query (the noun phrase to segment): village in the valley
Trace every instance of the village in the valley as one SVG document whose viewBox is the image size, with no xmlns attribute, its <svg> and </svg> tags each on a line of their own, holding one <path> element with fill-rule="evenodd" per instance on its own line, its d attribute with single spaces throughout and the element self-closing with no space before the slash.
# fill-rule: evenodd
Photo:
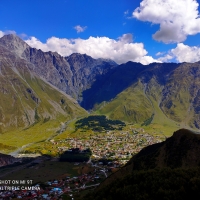
<svg viewBox="0 0 200 200">
<path fill-rule="evenodd" d="M 91 160 L 113 160 L 118 162 L 120 166 L 124 164 L 136 153 L 146 146 L 163 141 L 164 137 L 162 136 L 154 136 L 144 132 L 144 129 L 140 128 L 141 129 L 134 129 L 132 133 L 125 131 L 116 132 L 114 131 L 109 131 L 105 133 L 98 134 L 87 137 L 87 136 L 80 138 L 68 138 L 65 140 L 61 140 L 55 141 L 53 140 L 49 141 L 53 144 L 52 147 L 52 151 L 57 151 L 61 153 L 65 151 L 70 148 L 79 148 L 80 150 L 90 148 L 92 152 Z"/>
<path fill-rule="evenodd" d="M 95 134 L 89 135 L 83 134 L 83 137 L 69 137 L 65 139 L 54 140 L 53 138 L 46 143 L 46 149 L 50 148 L 54 152 L 58 153 L 60 155 L 67 151 L 75 149 L 81 154 L 86 149 L 90 149 L 92 153 L 88 161 L 86 162 L 72 162 L 74 166 L 83 168 L 88 165 L 92 169 L 85 173 L 82 173 L 77 176 L 70 175 L 62 178 L 63 179 L 54 179 L 32 185 L 32 190 L 26 187 L 17 191 L 15 188 L 8 190 L 1 189 L 3 185 L 0 186 L 0 195 L 2 200 L 7 199 L 15 199 L 13 198 L 22 199 L 68 199 L 72 200 L 76 199 L 76 195 L 84 191 L 93 189 L 112 173 L 120 168 L 136 153 L 146 146 L 163 141 L 166 138 L 162 135 L 154 135 L 145 132 L 143 128 L 134 128 L 129 131 L 109 131 L 99 134 Z M 40 156 L 31 161 L 33 165 L 28 164 L 33 168 L 37 168 L 37 163 L 44 162 L 50 157 Z M 18 158 L 21 159 L 29 154 L 18 154 Z M 55 158 L 51 158 L 54 162 L 59 162 L 59 157 Z"/>
</svg>

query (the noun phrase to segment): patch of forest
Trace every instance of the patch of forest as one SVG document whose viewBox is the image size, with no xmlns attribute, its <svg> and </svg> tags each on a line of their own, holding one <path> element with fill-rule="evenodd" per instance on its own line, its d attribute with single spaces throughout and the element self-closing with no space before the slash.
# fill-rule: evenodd
<svg viewBox="0 0 200 200">
<path fill-rule="evenodd" d="M 76 130 L 79 129 L 89 130 L 98 131 L 118 130 L 122 130 L 122 129 L 126 124 L 123 122 L 119 120 L 115 120 L 107 119 L 106 116 L 102 115 L 93 115 L 95 116 L 91 116 L 78 120 L 75 124 Z"/>
<path fill-rule="evenodd" d="M 62 155 L 61 153 L 60 160 L 62 162 L 86 162 L 91 158 L 89 157 L 93 154 L 92 153 L 90 149 L 82 150 L 84 151 L 79 151 L 78 147 L 77 150 L 78 148 L 77 152 L 76 149 L 72 149 L 74 150 L 70 152 L 71 151 L 65 151 Z"/>
</svg>

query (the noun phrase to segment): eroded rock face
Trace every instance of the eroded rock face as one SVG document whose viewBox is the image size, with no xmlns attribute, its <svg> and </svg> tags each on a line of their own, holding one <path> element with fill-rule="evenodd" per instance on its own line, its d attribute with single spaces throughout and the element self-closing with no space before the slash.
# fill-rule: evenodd
<svg viewBox="0 0 200 200">
<path fill-rule="evenodd" d="M 29 45 L 27 44 L 17 36 L 14 34 L 11 34 L 3 36 L 0 40 L 0 44 L 5 47 L 10 51 L 17 54 L 18 56 L 23 58 L 24 57 L 23 55 L 25 50 L 29 48 Z"/>
</svg>

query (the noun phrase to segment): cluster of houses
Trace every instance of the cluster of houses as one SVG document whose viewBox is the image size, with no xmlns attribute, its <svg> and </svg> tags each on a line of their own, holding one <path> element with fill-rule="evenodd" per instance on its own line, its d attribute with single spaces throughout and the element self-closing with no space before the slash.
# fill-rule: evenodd
<svg viewBox="0 0 200 200">
<path fill-rule="evenodd" d="M 37 190 L 15 190 L 14 187 L 12 189 L 8 190 L 0 190 L 0 200 L 15 199 L 28 199 L 32 200 L 36 199 L 40 199 L 57 200 L 62 199 L 62 195 L 64 194 L 69 196 L 69 198 L 73 199 L 74 194 L 86 189 L 90 189 L 98 186 L 102 180 L 106 178 L 111 171 L 113 167 L 112 163 L 108 165 L 102 165 L 104 164 L 100 162 L 92 163 L 91 162 L 87 164 L 92 166 L 94 170 L 89 172 L 89 173 L 78 176 L 77 177 L 73 176 L 72 177 L 68 176 L 64 178 L 56 180 L 50 180 L 44 183 L 41 183 L 33 186 Z M 74 163 L 74 165 L 81 165 L 84 163 Z"/>
<path fill-rule="evenodd" d="M 133 129 L 131 134 L 129 131 L 123 131 L 117 132 L 113 131 L 109 131 L 106 133 L 101 133 L 94 135 L 85 136 L 78 138 L 68 138 L 65 140 L 60 140 L 56 141 L 52 140 L 49 142 L 53 144 L 52 148 L 56 149 L 59 154 L 60 154 L 70 148 L 79 148 L 80 150 L 90 148 L 92 152 L 91 159 L 101 159 L 118 160 L 122 164 L 126 163 L 132 156 L 137 153 L 146 146 L 163 141 L 164 138 L 160 136 L 154 136 L 144 132 L 144 129 Z"/>
</svg>

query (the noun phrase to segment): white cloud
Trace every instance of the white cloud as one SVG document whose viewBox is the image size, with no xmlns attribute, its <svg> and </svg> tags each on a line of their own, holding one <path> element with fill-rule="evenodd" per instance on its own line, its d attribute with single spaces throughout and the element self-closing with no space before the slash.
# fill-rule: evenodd
<svg viewBox="0 0 200 200">
<path fill-rule="evenodd" d="M 158 58 L 159 61 L 164 62 L 168 62 L 172 60 L 177 60 L 179 62 L 188 62 L 193 63 L 199 61 L 200 61 L 200 47 L 196 46 L 189 46 L 182 43 L 178 43 L 176 47 L 176 48 L 170 50 L 166 53 L 163 54 L 159 52 L 157 53 L 158 57 L 159 55 L 163 55 L 163 56 Z"/>
<path fill-rule="evenodd" d="M 3 31 L 0 30 L 0 38 L 7 34 L 16 34 L 16 32 L 12 30 L 8 30 L 3 32 Z"/>
<path fill-rule="evenodd" d="M 157 59 L 162 62 L 166 62 L 170 61 L 174 58 L 174 54 L 173 56 L 170 50 L 167 52 L 160 52 L 156 53 L 156 56 L 160 58 Z"/>
<path fill-rule="evenodd" d="M 8 30 L 3 33 L 8 34 L 12 34 L 16 35 L 17 34 L 16 31 L 10 30 Z"/>
<path fill-rule="evenodd" d="M 191 47 L 187 45 L 182 44 L 184 43 L 179 43 L 176 48 L 171 50 L 171 52 L 178 62 L 191 62 L 191 63 L 195 62 L 200 61 L 200 47 L 194 46 Z"/>
<path fill-rule="evenodd" d="M 28 35 L 24 33 L 19 34 L 20 37 L 25 40 L 26 39 L 28 38 Z"/>
<path fill-rule="evenodd" d="M 157 63 L 162 63 L 162 61 L 161 61 L 157 59 L 157 60 L 150 56 L 142 56 L 144 57 L 139 57 L 135 59 L 135 62 L 139 62 L 143 64 L 144 65 L 148 65 L 148 64 L 156 62 Z"/>
<path fill-rule="evenodd" d="M 174 55 L 173 55 L 169 52 L 170 53 L 158 58 L 159 61 L 163 62 L 167 62 L 173 59 L 174 57 Z"/>
<path fill-rule="evenodd" d="M 84 32 L 86 30 L 87 26 L 83 26 L 85 27 L 78 25 L 73 28 L 78 32 L 76 33 Z"/>
<path fill-rule="evenodd" d="M 4 36 L 5 35 L 4 32 L 0 31 L 0 38 Z"/>
<path fill-rule="evenodd" d="M 120 37 L 118 39 L 123 42 L 126 43 L 132 43 L 133 41 L 133 35 L 129 33 L 128 34 L 124 34 Z"/>
<path fill-rule="evenodd" d="M 159 56 L 164 54 L 164 52 L 160 52 L 156 53 L 156 56 Z"/>
<path fill-rule="evenodd" d="M 144 64 L 148 64 L 152 62 L 160 62 L 147 55 L 148 52 L 144 49 L 143 43 L 133 43 L 133 39 L 132 34 L 124 34 L 116 40 L 105 37 L 92 37 L 92 36 L 87 39 L 79 39 L 81 38 L 73 39 L 62 39 L 54 37 L 49 38 L 44 44 L 36 38 L 32 37 L 26 41 L 30 46 L 45 51 L 50 51 L 57 52 L 63 56 L 68 56 L 73 53 L 78 53 L 85 54 L 89 55 L 94 58 L 104 58 L 111 59 L 120 64 L 125 62 L 130 61 L 140 62 Z"/>
<path fill-rule="evenodd" d="M 137 18 L 138 20 L 151 22 L 151 23 L 160 25 L 160 30 L 153 34 L 153 38 L 158 41 L 161 41 L 165 43 L 172 43 L 181 42 L 186 39 L 188 35 L 194 35 L 200 32 L 200 20 L 198 10 L 199 5 L 196 0 L 144 0 L 140 3 L 140 7 L 136 8 L 133 13 L 133 17 Z"/>
<path fill-rule="evenodd" d="M 124 15 L 128 15 L 129 14 L 129 10 L 126 10 L 124 13 Z"/>
</svg>

